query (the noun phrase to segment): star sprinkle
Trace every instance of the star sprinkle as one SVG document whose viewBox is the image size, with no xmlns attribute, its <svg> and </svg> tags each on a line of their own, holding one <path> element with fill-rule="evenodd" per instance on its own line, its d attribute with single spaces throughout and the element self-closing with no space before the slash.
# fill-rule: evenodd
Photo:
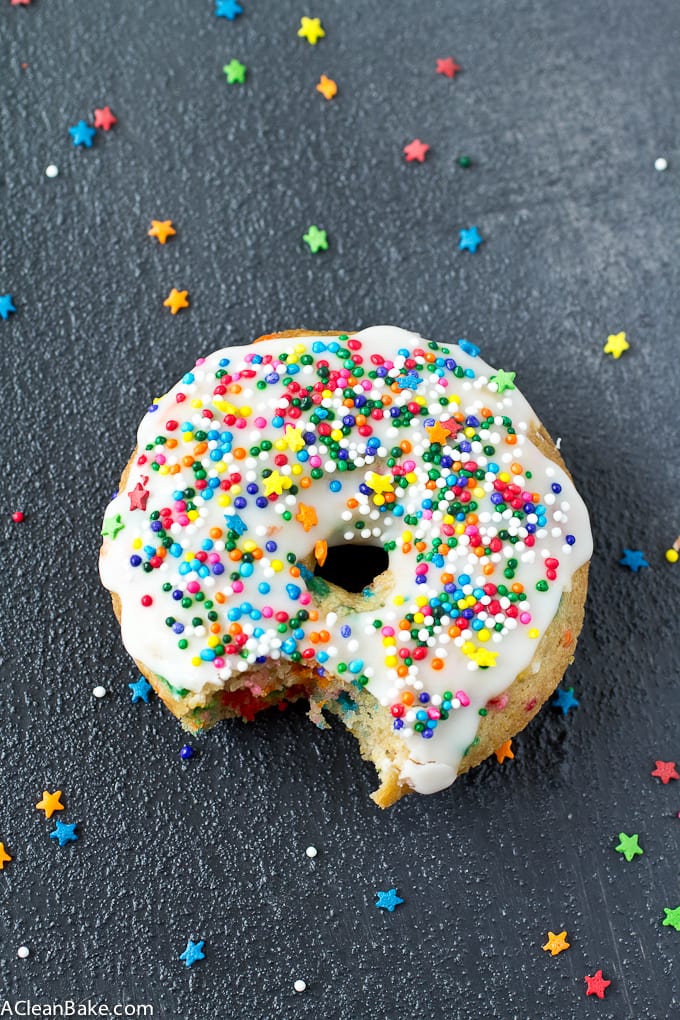
<svg viewBox="0 0 680 1020">
<path fill-rule="evenodd" d="M 94 113 L 94 128 L 107 132 L 117 123 L 117 119 L 108 105 L 102 108 L 95 108 Z"/>
<path fill-rule="evenodd" d="M 627 341 L 625 331 L 614 335 L 609 335 L 602 351 L 606 354 L 611 354 L 617 361 L 622 353 L 629 349 L 630 345 Z"/>
<path fill-rule="evenodd" d="M 223 17 L 231 21 L 243 13 L 243 9 L 237 1 L 238 0 L 216 0 L 216 4 L 215 15 L 218 17 Z"/>
<path fill-rule="evenodd" d="M 57 839 L 61 848 L 68 843 L 77 841 L 79 838 L 75 831 L 78 823 L 63 823 L 57 819 L 55 828 L 50 834 L 50 839 Z"/>
<path fill-rule="evenodd" d="M 676 931 L 680 931 L 680 906 L 673 908 L 664 908 L 665 917 L 661 924 L 664 926 L 672 926 Z"/>
<path fill-rule="evenodd" d="M 0 317 L 5 321 L 8 319 L 9 315 L 16 312 L 16 311 L 11 294 L 0 295 Z"/>
<path fill-rule="evenodd" d="M 312 45 L 316 45 L 319 39 L 323 38 L 326 33 L 322 26 L 319 18 L 312 18 L 303 16 L 300 23 L 300 27 L 297 33 L 298 37 L 304 38 Z"/>
<path fill-rule="evenodd" d="M 463 69 L 450 57 L 447 58 L 439 59 L 436 60 L 436 73 L 441 74 L 451 79 L 453 79 L 457 73 Z"/>
<path fill-rule="evenodd" d="M 0 842 L 0 871 L 4 870 L 4 865 L 12 860 L 11 854 L 10 856 L 5 849 L 4 843 Z"/>
<path fill-rule="evenodd" d="M 570 944 L 566 941 L 566 931 L 563 931 L 558 934 L 548 931 L 548 941 L 541 947 L 545 951 L 549 951 L 552 957 L 558 955 L 563 951 L 570 948 Z"/>
<path fill-rule="evenodd" d="M 606 989 L 611 983 L 611 981 L 604 979 L 602 973 L 601 968 L 592 976 L 584 976 L 587 985 L 586 996 L 595 995 L 600 999 L 604 999 Z"/>
<path fill-rule="evenodd" d="M 398 896 L 396 888 L 392 888 L 386 892 L 377 891 L 376 896 L 377 898 L 375 906 L 381 909 L 385 909 L 389 912 L 393 912 L 396 906 L 404 902 L 403 899 Z"/>
<path fill-rule="evenodd" d="M 202 951 L 205 944 L 204 940 L 195 943 L 190 939 L 188 939 L 187 946 L 185 950 L 178 958 L 183 961 L 188 969 L 196 962 L 205 959 L 205 955 Z"/>
<path fill-rule="evenodd" d="M 644 851 L 640 846 L 638 842 L 639 838 L 638 834 L 629 836 L 622 832 L 618 834 L 619 842 L 615 849 L 615 851 L 623 854 L 627 862 L 631 862 L 636 855 L 643 855 Z"/>
<path fill-rule="evenodd" d="M 316 253 L 321 250 L 328 250 L 327 232 L 314 225 L 310 225 L 306 234 L 303 235 L 303 240 L 308 246 L 312 253 Z"/>
<path fill-rule="evenodd" d="M 174 316 L 182 309 L 189 307 L 188 294 L 188 290 L 179 291 L 173 287 L 170 293 L 163 303 L 163 306 L 170 308 L 171 314 Z"/>
<path fill-rule="evenodd" d="M 651 773 L 651 777 L 656 777 L 661 779 L 663 785 L 667 785 L 672 780 L 676 780 L 680 779 L 680 775 L 676 771 L 676 762 L 657 761 L 655 762 L 656 768 Z"/>
<path fill-rule="evenodd" d="M 129 683 L 128 686 L 132 692 L 131 701 L 133 704 L 141 700 L 146 703 L 148 703 L 149 694 L 152 690 L 152 686 L 148 682 L 144 676 L 140 676 L 136 682 Z"/>
<path fill-rule="evenodd" d="M 391 475 L 383 475 L 373 472 L 369 472 L 366 476 L 366 481 L 375 494 L 392 493 L 394 490 L 394 483 Z"/>
<path fill-rule="evenodd" d="M 500 368 L 495 374 L 490 377 L 490 383 L 495 383 L 498 394 L 505 392 L 507 390 L 514 390 L 515 388 L 514 381 L 516 373 L 514 372 L 506 372 Z"/>
<path fill-rule="evenodd" d="M 461 229 L 459 233 L 459 241 L 458 246 L 461 251 L 468 250 L 473 254 L 484 240 L 475 225 L 468 229 Z"/>
<path fill-rule="evenodd" d="M 303 525 L 305 532 L 307 532 L 318 523 L 318 520 L 315 508 L 301 503 L 299 505 L 299 511 L 296 516 L 295 519 Z"/>
<path fill-rule="evenodd" d="M 120 531 L 124 530 L 125 526 L 119 513 L 115 515 L 107 518 L 105 518 L 101 532 L 102 537 L 109 537 L 114 540 Z"/>
<path fill-rule="evenodd" d="M 243 534 L 248 530 L 247 526 L 240 516 L 233 514 L 225 514 L 225 520 L 228 528 L 234 531 L 239 535 Z"/>
<path fill-rule="evenodd" d="M 574 687 L 565 690 L 560 688 L 556 692 L 556 698 L 551 702 L 552 706 L 561 709 L 563 715 L 567 715 L 570 709 L 574 708 L 579 706 L 579 702 L 573 695 Z"/>
<path fill-rule="evenodd" d="M 404 145 L 403 152 L 405 156 L 406 162 L 418 161 L 419 163 L 423 163 L 430 148 L 429 144 L 423 142 L 416 138 L 405 146 Z"/>
<path fill-rule="evenodd" d="M 234 57 L 229 64 L 223 66 L 223 71 L 226 75 L 228 84 L 241 83 L 245 82 L 247 67 L 236 59 Z"/>
<path fill-rule="evenodd" d="M 494 752 L 499 764 L 504 762 L 506 758 L 514 759 L 515 755 L 511 748 L 512 743 L 512 739 L 509 739 L 498 748 Z"/>
<path fill-rule="evenodd" d="M 645 559 L 644 555 L 641 551 L 624 548 L 623 552 L 623 556 L 619 561 L 620 565 L 629 567 L 636 574 L 640 568 L 651 566 Z"/>
<path fill-rule="evenodd" d="M 273 494 L 281 495 L 284 488 L 289 488 L 291 483 L 287 477 L 280 474 L 278 470 L 274 470 L 268 477 L 263 479 L 264 495 L 269 496 Z"/>
<path fill-rule="evenodd" d="M 44 789 L 41 800 L 35 806 L 37 810 L 43 810 L 45 814 L 45 819 L 50 819 L 55 811 L 60 811 L 64 810 L 64 806 L 61 802 L 62 791 L 58 790 L 52 793 Z"/>
<path fill-rule="evenodd" d="M 326 100 L 331 100 L 336 96 L 338 89 L 337 83 L 333 80 L 322 74 L 319 82 L 316 86 L 316 90 L 323 95 Z"/>
<path fill-rule="evenodd" d="M 83 146 L 87 148 L 91 148 L 96 134 L 96 129 L 91 126 L 84 120 L 80 120 L 76 125 L 68 129 L 72 139 L 74 146 Z"/>
<path fill-rule="evenodd" d="M 163 221 L 151 220 L 151 227 L 148 231 L 148 236 L 157 238 L 160 244 L 164 245 L 169 237 L 176 235 L 176 231 L 172 225 L 172 220 Z"/>
<path fill-rule="evenodd" d="M 149 497 L 149 493 L 139 481 L 133 489 L 127 493 L 130 501 L 130 511 L 139 510 L 145 511 L 147 502 Z"/>
<path fill-rule="evenodd" d="M 442 444 L 446 443 L 449 436 L 448 430 L 442 425 L 441 421 L 437 421 L 433 426 L 425 426 L 430 442 Z"/>
</svg>

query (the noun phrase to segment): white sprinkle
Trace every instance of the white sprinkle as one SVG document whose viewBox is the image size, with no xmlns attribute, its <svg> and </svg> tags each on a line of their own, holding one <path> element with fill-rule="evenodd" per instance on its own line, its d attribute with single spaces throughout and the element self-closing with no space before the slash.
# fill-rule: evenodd
<svg viewBox="0 0 680 1020">
<path fill-rule="evenodd" d="M 312 859 L 316 857 L 318 852 L 316 846 L 311 845 L 306 848 L 305 854 L 308 858 Z"/>
<path fill-rule="evenodd" d="M 305 980 L 299 979 L 294 982 L 294 988 L 295 992 L 300 993 L 304 992 L 307 988 Z"/>
<path fill-rule="evenodd" d="M 662 157 L 660 157 L 655 160 L 654 166 L 657 171 L 664 171 L 668 168 L 668 163 L 666 159 Z"/>
<path fill-rule="evenodd" d="M 23 945 L 18 948 L 17 953 L 18 958 L 22 959 L 26 959 L 30 954 L 30 949 L 26 946 Z"/>
<path fill-rule="evenodd" d="M 53 164 L 49 164 L 45 170 L 45 174 L 48 178 L 52 179 L 57 177 L 59 173 L 58 167 Z"/>
<path fill-rule="evenodd" d="M 107 692 L 106 688 L 98 684 L 92 691 L 93 696 L 100 699 L 106 696 Z"/>
</svg>

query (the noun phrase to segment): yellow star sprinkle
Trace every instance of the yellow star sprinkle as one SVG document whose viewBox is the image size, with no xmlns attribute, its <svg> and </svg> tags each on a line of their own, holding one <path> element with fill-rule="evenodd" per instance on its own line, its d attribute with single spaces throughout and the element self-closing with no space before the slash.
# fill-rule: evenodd
<svg viewBox="0 0 680 1020">
<path fill-rule="evenodd" d="M 494 751 L 498 763 L 502 763 L 507 758 L 514 759 L 515 755 L 511 749 L 512 739 L 511 738 Z"/>
<path fill-rule="evenodd" d="M 306 39 L 312 45 L 316 45 L 317 41 L 325 36 L 325 31 L 322 26 L 319 18 L 311 18 L 304 16 L 301 19 L 301 26 L 297 33 L 298 36 Z"/>
<path fill-rule="evenodd" d="M 297 452 L 305 446 L 305 442 L 302 436 L 302 431 L 294 427 L 289 427 L 285 434 L 285 439 L 289 448 L 293 452 Z"/>
<path fill-rule="evenodd" d="M 381 494 L 387 492 L 393 492 L 393 478 L 389 475 L 380 475 L 370 471 L 366 476 L 367 483 L 376 494 Z"/>
<path fill-rule="evenodd" d="M 554 956 L 569 948 L 570 944 L 566 940 L 567 931 L 563 931 L 558 934 L 548 931 L 548 940 L 546 944 L 541 947 L 545 951 L 549 951 L 553 957 Z"/>
<path fill-rule="evenodd" d="M 620 333 L 608 336 L 607 341 L 603 349 L 603 353 L 610 354 L 618 360 L 623 352 L 629 349 L 630 345 L 627 341 L 625 332 Z"/>
<path fill-rule="evenodd" d="M 0 871 L 2 871 L 5 863 L 11 861 L 12 857 L 6 851 L 3 843 L 0 841 Z"/>
<path fill-rule="evenodd" d="M 44 811 L 46 819 L 50 819 L 52 815 L 55 811 L 60 811 L 64 810 L 64 806 L 61 802 L 61 791 L 59 790 L 54 793 L 50 793 L 45 790 L 42 795 L 42 799 L 35 805 L 36 809 Z"/>
<path fill-rule="evenodd" d="M 287 478 L 283 476 L 275 469 L 271 475 L 264 479 L 264 495 L 268 496 L 274 493 L 278 495 L 282 494 L 284 488 L 289 488 L 291 483 Z"/>
<path fill-rule="evenodd" d="M 496 665 L 497 652 L 492 652 L 487 649 L 481 648 L 483 649 L 478 649 L 475 658 L 478 665 L 485 668 L 492 667 Z"/>
<path fill-rule="evenodd" d="M 319 522 L 314 508 L 301 503 L 299 505 L 299 511 L 295 519 L 303 525 L 305 532 L 309 531 L 313 527 Z"/>
</svg>

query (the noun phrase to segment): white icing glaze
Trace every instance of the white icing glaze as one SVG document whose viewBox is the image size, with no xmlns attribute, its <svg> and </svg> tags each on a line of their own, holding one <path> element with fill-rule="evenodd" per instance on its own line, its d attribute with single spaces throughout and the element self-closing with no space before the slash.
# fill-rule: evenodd
<svg viewBox="0 0 680 1020">
<path fill-rule="evenodd" d="M 401 731 L 409 752 L 400 778 L 422 793 L 432 793 L 452 783 L 465 750 L 475 739 L 482 707 L 505 690 L 529 663 L 577 568 L 590 558 L 592 547 L 587 511 L 566 472 L 543 456 L 527 436 L 537 417 L 518 389 L 497 390 L 493 370 L 468 348 L 442 343 L 431 352 L 425 339 L 394 327 L 378 326 L 350 335 L 365 372 L 348 387 L 358 399 L 392 398 L 392 408 L 417 402 L 429 412 L 395 428 L 386 410 L 382 420 L 367 419 L 371 436 L 359 436 L 355 422 L 346 436 L 334 435 L 356 468 L 341 473 L 320 438 L 324 422 L 309 424 L 320 406 L 330 417 L 361 414 L 361 407 L 343 407 L 343 394 L 328 389 L 317 404 L 293 418 L 284 377 L 303 387 L 316 385 L 319 359 L 338 369 L 345 360 L 326 348 L 334 343 L 347 350 L 347 341 L 331 337 L 278 338 L 247 347 L 223 349 L 202 360 L 141 420 L 137 453 L 125 489 L 108 506 L 99 568 L 104 585 L 121 597 L 123 643 L 131 654 L 176 688 L 197 692 L 233 684 L 241 672 L 257 669 L 257 662 L 315 649 L 309 663 L 334 673 L 344 662 L 346 679 L 364 677 L 367 689 L 388 711 L 406 692 L 430 694 L 428 705 L 404 706 Z M 321 539 L 332 545 L 397 543 L 389 558 L 393 584 L 385 603 L 343 617 L 302 621 L 295 633 L 279 633 L 272 612 L 314 611 L 314 597 L 302 577 L 291 576 L 287 553 L 304 560 Z M 446 485 L 472 461 L 482 476 L 466 490 L 478 505 L 475 527 L 423 502 L 445 491 L 449 507 L 461 493 Z M 537 494 L 545 512 L 514 517 L 511 505 L 501 513 L 490 500 L 504 474 L 524 492 Z M 463 692 L 425 740 L 413 727 L 415 710 L 440 712 L 443 692 Z M 151 572 L 130 563 L 131 555 L 146 561 L 162 548 L 151 513 L 165 508 L 167 548 Z M 226 524 L 244 531 L 232 536 L 241 552 L 263 551 L 248 567 L 225 553 Z M 440 421 L 452 424 L 455 413 L 479 421 L 432 440 L 426 428 Z M 234 654 L 219 651 L 220 641 L 234 622 L 240 624 L 245 645 Z M 516 584 L 524 585 L 525 602 L 483 592 L 483 584 Z M 386 457 L 405 438 L 413 449 L 396 460 L 408 484 L 399 488 Z M 433 464 L 422 459 L 433 448 L 453 463 L 441 467 L 434 489 L 426 487 Z M 439 621 L 419 611 L 437 597 L 455 602 Z M 480 629 L 450 634 L 450 628 L 473 606 Z M 418 355 L 415 367 L 404 366 L 403 348 L 442 360 L 432 373 Z M 200 459 L 206 486 L 215 486 L 208 501 L 197 489 L 193 467 Z M 560 561 L 546 592 L 535 589 L 546 578 L 546 558 Z M 213 600 L 219 634 L 211 635 L 204 600 Z M 195 512 L 178 502 L 176 492 L 192 486 Z M 407 666 L 398 652 L 407 645 L 424 656 Z M 385 359 L 386 378 L 367 378 L 377 368 L 371 356 Z M 398 628 L 406 613 L 421 615 L 410 623 L 417 638 Z M 510 557 L 518 561 L 515 583 L 502 575 Z M 517 440 L 510 446 L 502 416 L 511 419 Z M 481 432 L 482 407 L 489 409 L 495 420 Z M 316 644 L 309 636 L 326 628 L 331 641 Z M 468 374 L 458 379 L 446 364 L 448 358 Z M 448 552 L 437 560 L 434 538 L 440 538 Z M 307 476 L 310 484 L 293 495 L 288 489 Z M 483 549 L 498 548 L 477 558 L 473 545 L 478 538 Z M 145 510 L 129 492 L 148 495 Z M 428 567 L 423 585 L 415 580 L 424 563 Z M 211 527 L 224 530 L 221 538 L 209 539 Z M 446 595 L 441 575 L 454 576 Z M 193 600 L 185 609 L 172 592 Z M 527 524 L 533 526 L 534 548 L 529 547 Z M 315 348 L 313 365 L 300 361 Z M 158 435 L 179 443 L 156 445 Z M 229 581 L 233 570 L 244 570 L 238 581 Z M 223 488 L 235 471 L 242 479 Z M 233 456 L 237 446 L 246 450 L 241 460 Z M 322 477 L 309 477 L 315 463 Z M 278 495 L 257 506 L 270 491 Z M 246 678 L 256 696 L 256 681 Z M 274 471 L 265 483 L 262 471 Z"/>
</svg>

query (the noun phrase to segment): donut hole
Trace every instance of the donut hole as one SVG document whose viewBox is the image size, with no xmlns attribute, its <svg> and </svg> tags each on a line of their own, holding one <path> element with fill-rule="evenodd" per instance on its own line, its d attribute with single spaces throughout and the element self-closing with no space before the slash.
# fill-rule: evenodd
<svg viewBox="0 0 680 1020">
<path fill-rule="evenodd" d="M 387 570 L 389 565 L 389 555 L 381 546 L 359 545 L 347 544 L 329 546 L 323 566 L 316 564 L 314 574 L 329 583 L 350 593 L 360 593 L 370 586 L 376 578 Z"/>
</svg>

